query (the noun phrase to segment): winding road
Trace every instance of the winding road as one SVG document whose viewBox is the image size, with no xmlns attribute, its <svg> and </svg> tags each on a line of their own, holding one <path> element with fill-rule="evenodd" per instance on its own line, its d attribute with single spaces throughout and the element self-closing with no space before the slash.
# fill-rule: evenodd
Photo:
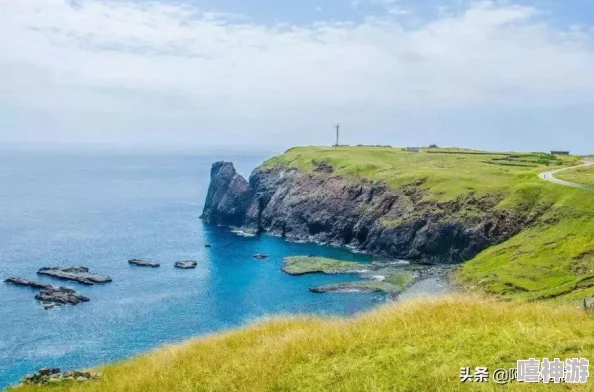
<svg viewBox="0 0 594 392">
<path fill-rule="evenodd" d="M 586 185 L 562 180 L 555 178 L 554 175 L 560 172 L 573 169 L 594 165 L 594 161 L 587 160 L 581 165 L 563 168 L 538 174 L 539 178 L 557 184 L 576 188 L 594 190 L 594 186 L 590 185 Z"/>
</svg>

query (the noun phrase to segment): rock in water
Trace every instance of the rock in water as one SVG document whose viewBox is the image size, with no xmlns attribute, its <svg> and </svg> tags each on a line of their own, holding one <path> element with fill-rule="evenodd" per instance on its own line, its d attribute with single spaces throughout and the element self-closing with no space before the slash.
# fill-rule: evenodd
<svg viewBox="0 0 594 392">
<path fill-rule="evenodd" d="M 9 278 L 5 280 L 6 283 L 10 283 L 15 285 L 20 286 L 28 287 L 36 289 L 45 289 L 53 287 L 49 284 L 39 283 L 41 282 L 30 281 L 26 279 L 17 277 L 12 277 L 14 278 Z"/>
<path fill-rule="evenodd" d="M 230 226 L 241 226 L 244 221 L 247 209 L 252 202 L 253 197 L 253 193 L 249 183 L 246 179 L 237 173 L 232 163 L 221 161 L 212 165 L 210 176 L 211 181 L 206 200 L 204 211 L 202 215 L 209 223 Z"/>
<path fill-rule="evenodd" d="M 56 287 L 51 285 L 27 280 L 23 278 L 8 278 L 5 282 L 20 286 L 33 288 L 42 290 L 35 297 L 35 299 L 39 300 L 46 310 L 60 305 L 69 304 L 75 305 L 80 303 L 89 301 L 89 298 L 76 293 L 73 289 L 65 287 Z M 55 369 L 51 370 L 55 373 Z"/>
<path fill-rule="evenodd" d="M 129 264 L 137 266 L 150 267 L 155 268 L 160 267 L 160 263 L 151 261 L 147 261 L 136 259 L 132 259 L 128 261 L 130 263 Z"/>
<path fill-rule="evenodd" d="M 87 302 L 90 300 L 88 297 L 78 294 L 73 290 L 69 288 L 63 287 L 55 288 L 57 287 L 51 287 L 42 289 L 39 294 L 34 297 L 41 302 L 46 309 L 52 308 L 53 307 L 67 304 L 76 305 L 82 302 Z"/>
<path fill-rule="evenodd" d="M 107 283 L 112 281 L 111 277 L 92 274 L 90 273 L 88 268 L 84 267 L 71 267 L 67 268 L 51 267 L 42 267 L 37 273 L 41 275 L 45 275 L 64 280 L 73 281 L 87 285 L 92 285 L 96 283 Z"/>
<path fill-rule="evenodd" d="M 197 267 L 197 263 L 196 261 L 188 260 L 186 261 L 179 261 L 175 263 L 175 267 L 177 268 L 184 269 L 193 269 Z"/>
</svg>

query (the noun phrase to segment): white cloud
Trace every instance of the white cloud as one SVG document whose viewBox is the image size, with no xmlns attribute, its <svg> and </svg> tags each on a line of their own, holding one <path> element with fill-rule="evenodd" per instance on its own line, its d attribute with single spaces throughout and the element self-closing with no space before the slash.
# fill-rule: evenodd
<svg viewBox="0 0 594 392">
<path fill-rule="evenodd" d="M 320 22 L 309 25 L 262 25 L 236 15 L 203 12 L 192 6 L 175 3 L 79 0 L 73 5 L 62 0 L 1 0 L 0 27 L 0 106 L 25 110 L 39 110 L 59 116 L 62 129 L 43 137 L 70 140 L 137 140 L 150 133 L 149 140 L 166 141 L 168 132 L 149 131 L 155 124 L 174 124 L 181 129 L 174 137 L 197 138 L 187 130 L 201 128 L 201 139 L 214 143 L 226 143 L 230 137 L 247 138 L 246 131 L 267 138 L 280 134 L 283 121 L 293 121 L 285 130 L 297 130 L 362 114 L 352 122 L 367 121 L 385 129 L 396 112 L 436 113 L 445 110 L 470 110 L 501 106 L 518 107 L 582 104 L 594 101 L 594 52 L 591 45 L 591 31 L 576 28 L 564 30 L 546 23 L 535 8 L 504 3 L 473 2 L 459 11 L 446 13 L 416 28 L 405 27 L 399 22 L 406 11 L 393 0 L 386 0 L 398 17 L 369 17 L 363 22 Z M 84 112 L 94 119 L 114 115 L 123 126 L 111 123 L 101 131 L 81 130 Z M 313 131 L 286 139 L 288 143 L 318 142 Z M 16 140 L 19 136 L 1 133 L 0 140 Z M 36 140 L 34 130 L 26 138 Z"/>
</svg>

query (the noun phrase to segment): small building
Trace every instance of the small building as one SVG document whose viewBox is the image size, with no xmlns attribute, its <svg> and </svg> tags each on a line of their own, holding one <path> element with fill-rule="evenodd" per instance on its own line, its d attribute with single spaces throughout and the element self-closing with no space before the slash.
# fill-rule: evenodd
<svg viewBox="0 0 594 392">
<path fill-rule="evenodd" d="M 406 150 L 408 152 L 414 152 L 416 153 L 420 152 L 420 147 L 407 147 Z"/>
<path fill-rule="evenodd" d="M 551 151 L 551 155 L 568 155 L 571 153 L 568 151 Z"/>
</svg>

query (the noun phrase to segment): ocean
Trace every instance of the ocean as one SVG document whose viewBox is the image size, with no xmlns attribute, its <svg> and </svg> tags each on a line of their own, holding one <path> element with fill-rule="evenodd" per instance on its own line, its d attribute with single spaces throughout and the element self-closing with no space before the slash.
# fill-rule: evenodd
<svg viewBox="0 0 594 392">
<path fill-rule="evenodd" d="M 309 275 L 298 277 L 289 276 L 280 271 L 285 256 L 312 254 L 353 261 L 370 261 L 367 256 L 354 254 L 342 249 L 311 244 L 290 243 L 271 236 L 243 237 L 223 228 L 206 225 L 199 219 L 208 187 L 210 166 L 217 160 L 232 160 L 239 172 L 245 175 L 275 153 L 191 152 L 166 151 L 162 152 L 51 149 L 0 151 L 0 280 L 15 276 L 74 288 L 91 299 L 89 303 L 46 310 L 34 299 L 36 290 L 0 283 L 0 388 L 16 382 L 26 374 L 44 367 L 78 369 L 127 358 L 172 342 L 244 325 L 268 316 L 286 314 L 351 315 L 367 310 L 387 301 L 383 294 L 312 294 L 308 287 L 358 279 L 354 276 Z M 85 286 L 36 275 L 36 271 L 42 266 L 87 266 L 92 272 L 112 276 L 113 282 L 105 285 Z M 127 260 L 133 258 L 161 261 L 161 267 L 155 269 L 130 266 Z M 174 261 L 195 259 L 199 266 L 194 270 L 173 269 Z M 270 254 L 269 260 L 257 260 L 252 257 L 256 253 Z"/>
</svg>

